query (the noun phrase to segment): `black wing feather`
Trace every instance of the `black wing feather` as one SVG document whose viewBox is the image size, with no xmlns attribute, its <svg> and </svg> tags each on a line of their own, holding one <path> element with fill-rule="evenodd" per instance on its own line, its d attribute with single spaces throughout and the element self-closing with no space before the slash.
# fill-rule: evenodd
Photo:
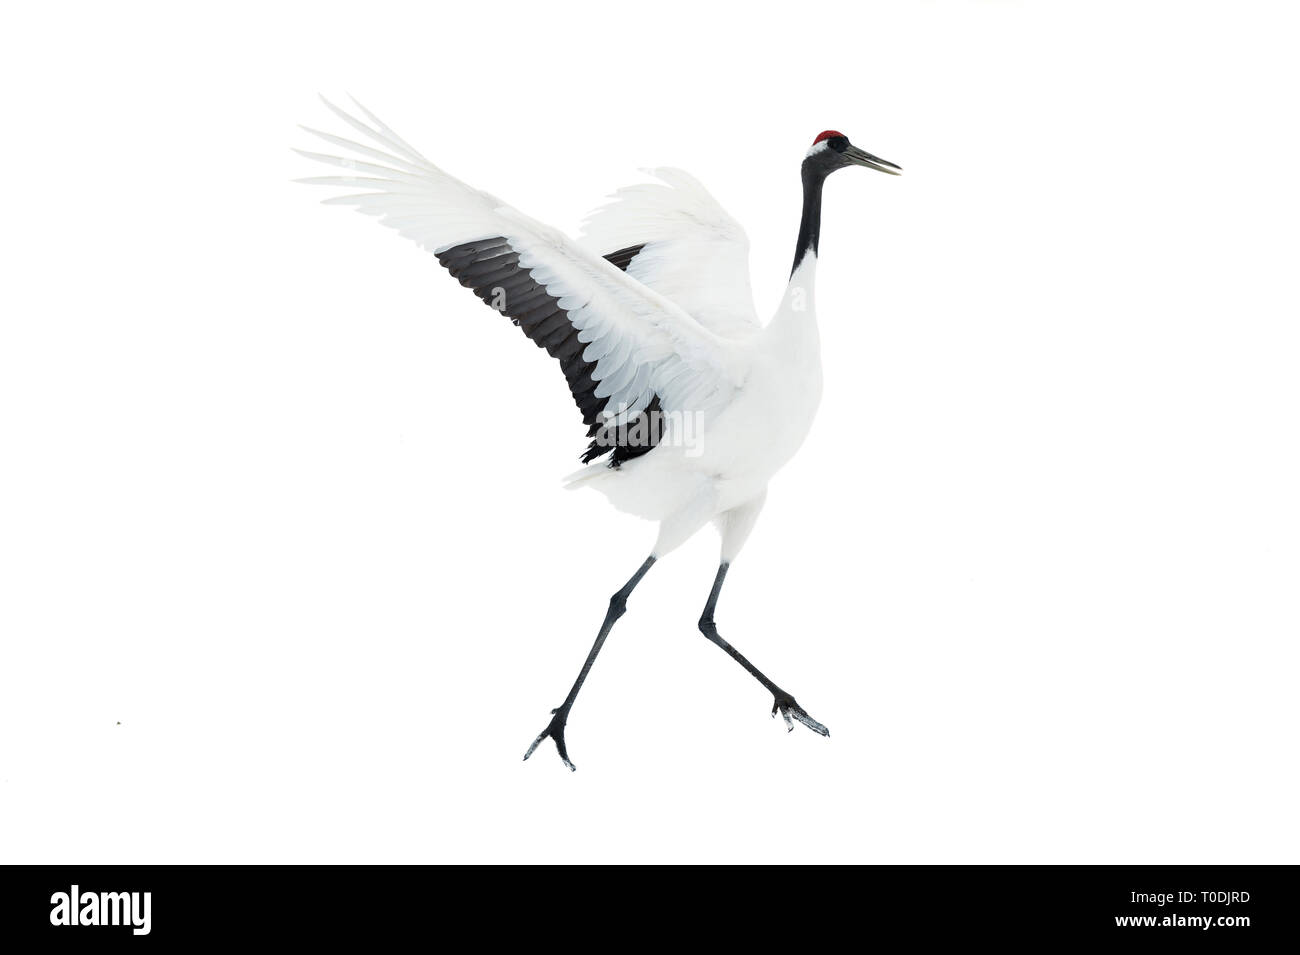
<svg viewBox="0 0 1300 955">
<path fill-rule="evenodd" d="M 596 365 L 581 358 L 586 345 L 578 340 L 578 332 L 559 303 L 519 264 L 519 256 L 503 237 L 492 237 L 454 246 L 436 254 L 439 261 L 460 282 L 485 303 L 509 317 L 529 339 L 559 360 L 573 397 L 587 427 L 587 436 L 593 439 L 581 459 L 585 464 L 611 451 L 610 467 L 650 451 L 659 441 L 661 408 L 657 394 L 643 412 L 648 427 L 602 428 L 599 417 L 609 399 L 595 397 L 596 383 L 590 374 Z M 603 257 L 624 272 L 645 244 L 626 247 Z"/>
</svg>

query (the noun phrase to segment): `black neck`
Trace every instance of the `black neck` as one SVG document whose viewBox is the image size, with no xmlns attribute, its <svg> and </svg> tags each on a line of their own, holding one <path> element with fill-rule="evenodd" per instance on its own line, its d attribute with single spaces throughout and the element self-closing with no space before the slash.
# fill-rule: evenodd
<svg viewBox="0 0 1300 955">
<path fill-rule="evenodd" d="M 796 270 L 808 253 L 817 254 L 820 229 L 822 194 L 822 189 L 825 179 L 825 172 L 805 164 L 802 171 L 803 187 L 803 208 L 795 256 L 791 274 Z"/>
</svg>

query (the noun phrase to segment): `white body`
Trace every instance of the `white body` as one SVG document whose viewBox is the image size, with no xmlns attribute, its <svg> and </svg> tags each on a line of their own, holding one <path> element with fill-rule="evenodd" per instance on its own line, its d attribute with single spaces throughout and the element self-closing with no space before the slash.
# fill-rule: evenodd
<svg viewBox="0 0 1300 955">
<path fill-rule="evenodd" d="M 731 561 L 743 543 L 763 502 L 768 481 L 799 449 L 810 430 L 822 393 L 820 345 L 812 294 L 817 257 L 809 253 L 798 269 L 773 321 L 736 345 L 748 361 L 744 380 L 724 407 L 700 414 L 700 429 L 689 446 L 669 441 L 613 470 L 600 460 L 568 478 L 568 487 L 590 487 L 606 495 L 617 509 L 662 523 L 654 554 L 659 557 L 678 546 L 711 520 L 718 519 L 723 538 L 723 560 Z"/>
</svg>

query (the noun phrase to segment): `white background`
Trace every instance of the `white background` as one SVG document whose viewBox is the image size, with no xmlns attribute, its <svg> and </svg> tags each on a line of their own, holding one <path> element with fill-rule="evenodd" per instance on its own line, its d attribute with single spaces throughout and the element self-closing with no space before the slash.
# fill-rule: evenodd
<svg viewBox="0 0 1300 955">
<path fill-rule="evenodd" d="M 7 862 L 470 861 L 1297 862 L 1297 582 L 1300 554 L 1294 21 L 1281 4 L 826 3 L 798 5 L 497 3 L 489 4 L 111 5 L 14 8 L 0 42 L 4 94 L 3 337 L 0 341 L 0 860 Z M 901 179 L 850 169 L 828 184 L 818 294 L 828 387 L 813 437 L 773 485 L 765 516 L 731 575 L 719 611 L 720 631 L 832 728 L 829 741 L 769 719 L 767 694 L 695 630 L 717 557 L 711 529 L 656 567 L 632 599 L 571 716 L 572 775 L 547 743 L 528 764 L 519 757 L 567 691 L 613 592 L 647 554 L 655 529 L 559 484 L 584 446 L 580 421 L 554 365 L 411 244 L 289 180 L 321 172 L 287 148 L 314 145 L 296 122 L 341 131 L 314 96 L 353 94 L 444 168 L 565 229 L 644 165 L 679 165 L 698 175 L 749 230 L 759 312 L 776 307 L 792 251 L 800 201 L 797 166 L 813 135 L 830 126 L 907 170 Z"/>
</svg>

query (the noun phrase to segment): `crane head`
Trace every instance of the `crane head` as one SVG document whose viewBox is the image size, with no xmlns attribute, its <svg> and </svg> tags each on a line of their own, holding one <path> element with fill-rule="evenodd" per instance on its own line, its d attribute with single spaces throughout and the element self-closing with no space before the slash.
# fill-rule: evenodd
<svg viewBox="0 0 1300 955">
<path fill-rule="evenodd" d="M 893 175 L 902 175 L 901 167 L 872 155 L 851 144 L 847 136 L 835 130 L 826 130 L 817 136 L 803 161 L 805 172 L 825 176 L 838 169 L 853 165 L 859 165 Z"/>
</svg>

